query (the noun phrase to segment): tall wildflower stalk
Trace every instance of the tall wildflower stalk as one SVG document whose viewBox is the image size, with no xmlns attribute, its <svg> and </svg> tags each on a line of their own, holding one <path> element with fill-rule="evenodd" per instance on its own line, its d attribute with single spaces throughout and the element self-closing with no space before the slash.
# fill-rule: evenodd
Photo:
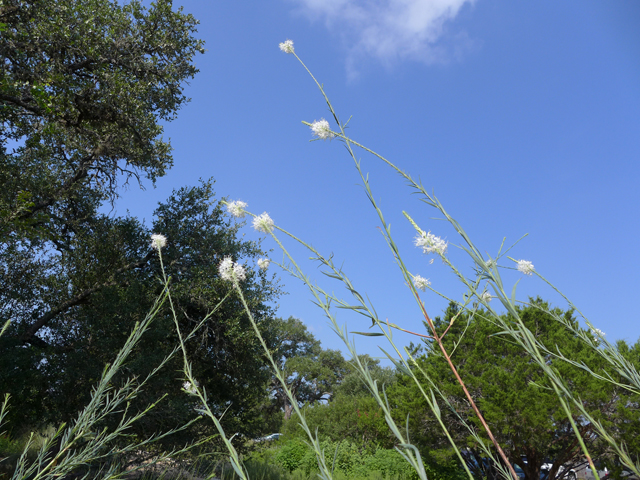
<svg viewBox="0 0 640 480">
<path fill-rule="evenodd" d="M 516 306 L 516 283 L 508 294 L 500 273 L 501 268 L 515 269 L 526 275 L 535 275 L 558 290 L 536 271 L 532 262 L 507 256 L 512 247 L 504 250 L 504 241 L 494 258 L 483 256 L 459 223 L 448 213 L 438 199 L 410 176 L 384 157 L 347 136 L 345 129 L 322 86 L 296 53 L 292 41 L 288 40 L 279 45 L 282 51 L 295 57 L 309 74 L 319 89 L 337 126 L 334 130 L 326 119 L 305 123 L 319 139 L 338 139 L 344 144 L 363 183 L 365 193 L 379 217 L 383 236 L 428 326 L 428 335 L 419 335 L 428 338 L 436 344 L 465 393 L 468 401 L 482 425 L 500 459 L 497 465 L 504 477 L 517 478 L 515 471 L 467 389 L 442 341 L 457 317 L 452 318 L 449 325 L 442 334 L 438 333 L 417 291 L 428 289 L 448 298 L 432 288 L 427 280 L 418 275 L 412 275 L 405 264 L 359 162 L 353 148 L 362 149 L 382 161 L 405 180 L 426 205 L 439 211 L 462 239 L 461 247 L 469 256 L 477 272 L 476 277 L 472 279 L 465 277 L 446 255 L 447 245 L 442 239 L 421 229 L 407 212 L 402 212 L 417 232 L 416 244 L 426 252 L 439 256 L 461 282 L 466 290 L 461 310 L 475 312 L 480 304 L 485 310 L 483 318 L 501 327 L 501 334 L 521 347 L 543 371 L 567 418 L 583 453 L 595 478 L 599 475 L 574 417 L 574 411 L 582 418 L 592 424 L 599 437 L 608 443 L 618 455 L 622 463 L 636 473 L 640 474 L 639 466 L 634 463 L 623 445 L 607 432 L 603 425 L 592 416 L 577 396 L 573 394 L 567 382 L 548 361 L 550 357 L 576 365 L 598 378 L 635 393 L 640 393 L 640 376 L 632 364 L 623 357 L 589 321 L 584 319 L 594 333 L 595 339 L 552 312 L 547 312 L 578 336 L 590 347 L 597 351 L 623 380 L 618 382 L 610 372 L 594 372 L 585 364 L 568 359 L 559 351 L 553 351 L 543 345 L 525 325 Z M 315 298 L 315 302 L 323 311 L 353 356 L 356 367 L 385 415 L 388 425 L 398 440 L 400 453 L 412 464 L 422 479 L 427 477 L 418 451 L 409 441 L 408 432 L 403 432 L 394 421 L 383 389 L 382 394 L 355 352 L 355 347 L 344 328 L 338 325 L 331 311 L 332 305 L 352 310 L 371 320 L 381 332 L 365 334 L 386 337 L 395 355 L 383 351 L 398 368 L 413 378 L 465 468 L 465 463 L 459 448 L 452 439 L 442 419 L 436 396 L 449 408 L 453 409 L 438 387 L 418 365 L 408 352 L 398 348 L 393 341 L 392 331 L 396 329 L 407 332 L 401 326 L 382 321 L 378 317 L 373 306 L 364 299 L 341 269 L 335 267 L 331 258 L 323 256 L 308 244 L 273 223 L 265 223 L 264 215 L 254 217 L 254 227 L 271 235 L 283 252 L 288 263 L 279 265 L 306 284 Z M 324 275 L 341 283 L 356 302 L 349 303 L 317 286 L 307 277 L 276 235 L 276 231 L 303 245 L 313 254 L 313 258 L 326 268 Z M 495 311 L 488 302 L 496 297 L 509 315 L 510 321 Z M 470 425 L 463 423 L 492 460 L 493 454 Z M 424 390 L 416 374 L 416 370 L 426 378 L 430 390 Z M 514 262 L 512 267 L 498 265 L 504 258 Z M 580 313 L 568 299 L 569 306 Z M 242 214 L 247 213 L 243 203 Z"/>
</svg>

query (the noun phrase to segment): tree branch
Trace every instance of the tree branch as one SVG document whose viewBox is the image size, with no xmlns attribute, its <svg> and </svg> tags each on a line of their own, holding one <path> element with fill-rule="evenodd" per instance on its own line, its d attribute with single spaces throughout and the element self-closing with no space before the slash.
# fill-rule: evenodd
<svg viewBox="0 0 640 480">
<path fill-rule="evenodd" d="M 83 158 L 80 162 L 79 167 L 74 176 L 68 179 L 55 193 L 44 200 L 40 201 L 30 208 L 25 212 L 18 216 L 18 219 L 25 219 L 31 216 L 36 212 L 53 205 L 62 195 L 64 193 L 69 190 L 82 179 L 88 177 L 88 167 L 91 162 L 96 156 L 95 152 Z"/>
<path fill-rule="evenodd" d="M 117 285 L 118 281 L 112 277 L 112 279 L 85 290 L 41 316 L 32 324 L 22 336 L 21 340 L 23 344 L 31 344 L 35 346 L 42 346 L 43 339 L 36 339 L 35 334 L 42 328 L 48 324 L 53 318 L 88 299 L 91 295 L 100 290 L 107 287 Z M 143 259 L 124 266 L 114 272 L 113 277 L 126 271 L 142 267 L 154 256 L 154 252 L 150 251 Z"/>
</svg>

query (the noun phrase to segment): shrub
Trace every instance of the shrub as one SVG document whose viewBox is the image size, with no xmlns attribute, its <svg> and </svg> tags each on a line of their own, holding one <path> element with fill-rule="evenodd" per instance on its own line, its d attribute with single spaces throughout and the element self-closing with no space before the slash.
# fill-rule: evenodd
<svg viewBox="0 0 640 480">
<path fill-rule="evenodd" d="M 291 472 L 298 469 L 302 466 L 302 462 L 307 452 L 313 453 L 309 446 L 299 439 L 294 439 L 287 442 L 279 448 L 277 453 L 274 458 L 276 462 L 288 471 Z M 312 459 L 315 461 L 315 454 Z"/>
</svg>

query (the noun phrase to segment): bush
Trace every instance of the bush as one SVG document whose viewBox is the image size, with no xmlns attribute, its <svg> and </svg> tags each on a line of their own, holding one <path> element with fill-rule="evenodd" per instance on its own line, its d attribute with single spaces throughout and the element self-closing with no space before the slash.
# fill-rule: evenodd
<svg viewBox="0 0 640 480">
<path fill-rule="evenodd" d="M 413 480 L 419 478 L 412 467 L 396 450 L 386 449 L 378 449 L 372 455 L 368 455 L 362 458 L 362 464 L 357 467 L 354 472 L 358 478 L 363 478 L 371 472 L 378 472 L 382 477 L 393 477 L 404 478 Z"/>
<path fill-rule="evenodd" d="M 301 468 L 303 460 L 307 453 L 311 451 L 310 447 L 302 441 L 298 439 L 294 439 L 287 442 L 278 449 L 274 459 L 277 463 L 290 472 Z"/>
<path fill-rule="evenodd" d="M 379 448 L 372 453 L 363 452 L 359 445 L 349 440 L 335 442 L 328 440 L 322 440 L 320 445 L 324 453 L 326 463 L 334 469 L 334 479 L 367 479 L 412 480 L 418 478 L 412 467 L 396 450 Z M 296 438 L 288 441 L 279 447 L 273 458 L 278 465 L 291 474 L 290 478 L 299 480 L 316 477 L 318 470 L 316 457 L 313 449 L 301 440 Z M 427 469 L 435 474 L 435 478 L 448 479 L 446 475 L 439 475 L 435 469 Z M 252 460 L 259 460 L 264 461 L 263 452 L 256 456 L 252 456 Z"/>
</svg>

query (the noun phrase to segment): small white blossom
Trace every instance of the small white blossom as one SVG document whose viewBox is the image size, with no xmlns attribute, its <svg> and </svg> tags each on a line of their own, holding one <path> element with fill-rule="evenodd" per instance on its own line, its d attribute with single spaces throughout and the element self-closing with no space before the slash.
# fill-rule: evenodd
<svg viewBox="0 0 640 480">
<path fill-rule="evenodd" d="M 517 270 L 524 274 L 528 275 L 532 275 L 532 274 L 534 270 L 534 266 L 531 261 L 525 260 L 518 260 L 517 263 Z"/>
<path fill-rule="evenodd" d="M 234 281 L 233 273 L 234 261 L 229 257 L 225 257 L 220 264 L 218 269 L 220 275 L 223 280 L 230 281 Z"/>
<path fill-rule="evenodd" d="M 270 259 L 261 259 L 263 258 L 259 259 L 257 263 L 259 268 L 262 270 L 266 270 L 269 267 L 270 263 Z"/>
<path fill-rule="evenodd" d="M 591 333 L 596 337 L 604 337 L 606 334 L 602 330 L 595 328 L 591 328 Z M 596 339 L 599 340 L 599 338 Z"/>
<path fill-rule="evenodd" d="M 293 41 L 288 39 L 286 41 L 279 44 L 279 46 L 280 50 L 288 54 L 290 54 L 294 53 Z"/>
<path fill-rule="evenodd" d="M 419 275 L 415 275 L 414 277 L 413 275 L 413 281 L 416 288 L 425 291 L 427 287 L 431 284 L 429 280 L 424 278 Z"/>
<path fill-rule="evenodd" d="M 160 234 L 152 234 L 151 237 L 151 247 L 157 250 L 159 250 L 167 245 L 167 240 L 165 236 Z"/>
<path fill-rule="evenodd" d="M 436 236 L 430 233 L 431 232 L 426 233 L 423 231 L 415 238 L 415 245 L 422 248 L 424 253 L 428 254 L 431 253 L 437 253 L 443 255 L 446 253 L 448 245 L 447 242 Z"/>
<path fill-rule="evenodd" d="M 244 267 L 240 264 L 236 263 L 229 257 L 225 257 L 220 264 L 218 269 L 220 275 L 223 280 L 230 281 L 236 283 L 245 280 L 246 276 L 246 272 Z"/>
<path fill-rule="evenodd" d="M 233 272 L 235 277 L 238 281 L 242 281 L 246 279 L 246 271 L 243 265 L 241 265 L 237 263 L 235 263 L 233 268 Z"/>
<path fill-rule="evenodd" d="M 196 380 L 195 385 L 191 384 L 191 382 L 187 381 L 185 381 L 182 386 L 183 386 L 183 390 L 184 390 L 188 393 L 194 395 L 198 392 L 197 391 L 196 389 L 199 385 L 197 381 Z"/>
<path fill-rule="evenodd" d="M 247 203 L 240 201 L 233 201 L 228 203 L 227 204 L 227 209 L 234 217 L 239 218 L 243 218 L 246 213 L 245 208 L 247 207 Z"/>
<path fill-rule="evenodd" d="M 330 139 L 335 136 L 331 131 L 329 123 L 324 118 L 319 121 L 315 121 L 312 123 L 310 128 L 312 129 L 314 135 L 323 140 Z"/>
<path fill-rule="evenodd" d="M 485 292 L 482 293 L 481 298 L 483 301 L 487 303 L 491 301 L 493 297 L 490 293 L 485 291 Z"/>
<path fill-rule="evenodd" d="M 255 217 L 253 221 L 253 225 L 254 229 L 267 233 L 270 233 L 274 226 L 274 222 L 266 212 L 260 215 Z"/>
</svg>

